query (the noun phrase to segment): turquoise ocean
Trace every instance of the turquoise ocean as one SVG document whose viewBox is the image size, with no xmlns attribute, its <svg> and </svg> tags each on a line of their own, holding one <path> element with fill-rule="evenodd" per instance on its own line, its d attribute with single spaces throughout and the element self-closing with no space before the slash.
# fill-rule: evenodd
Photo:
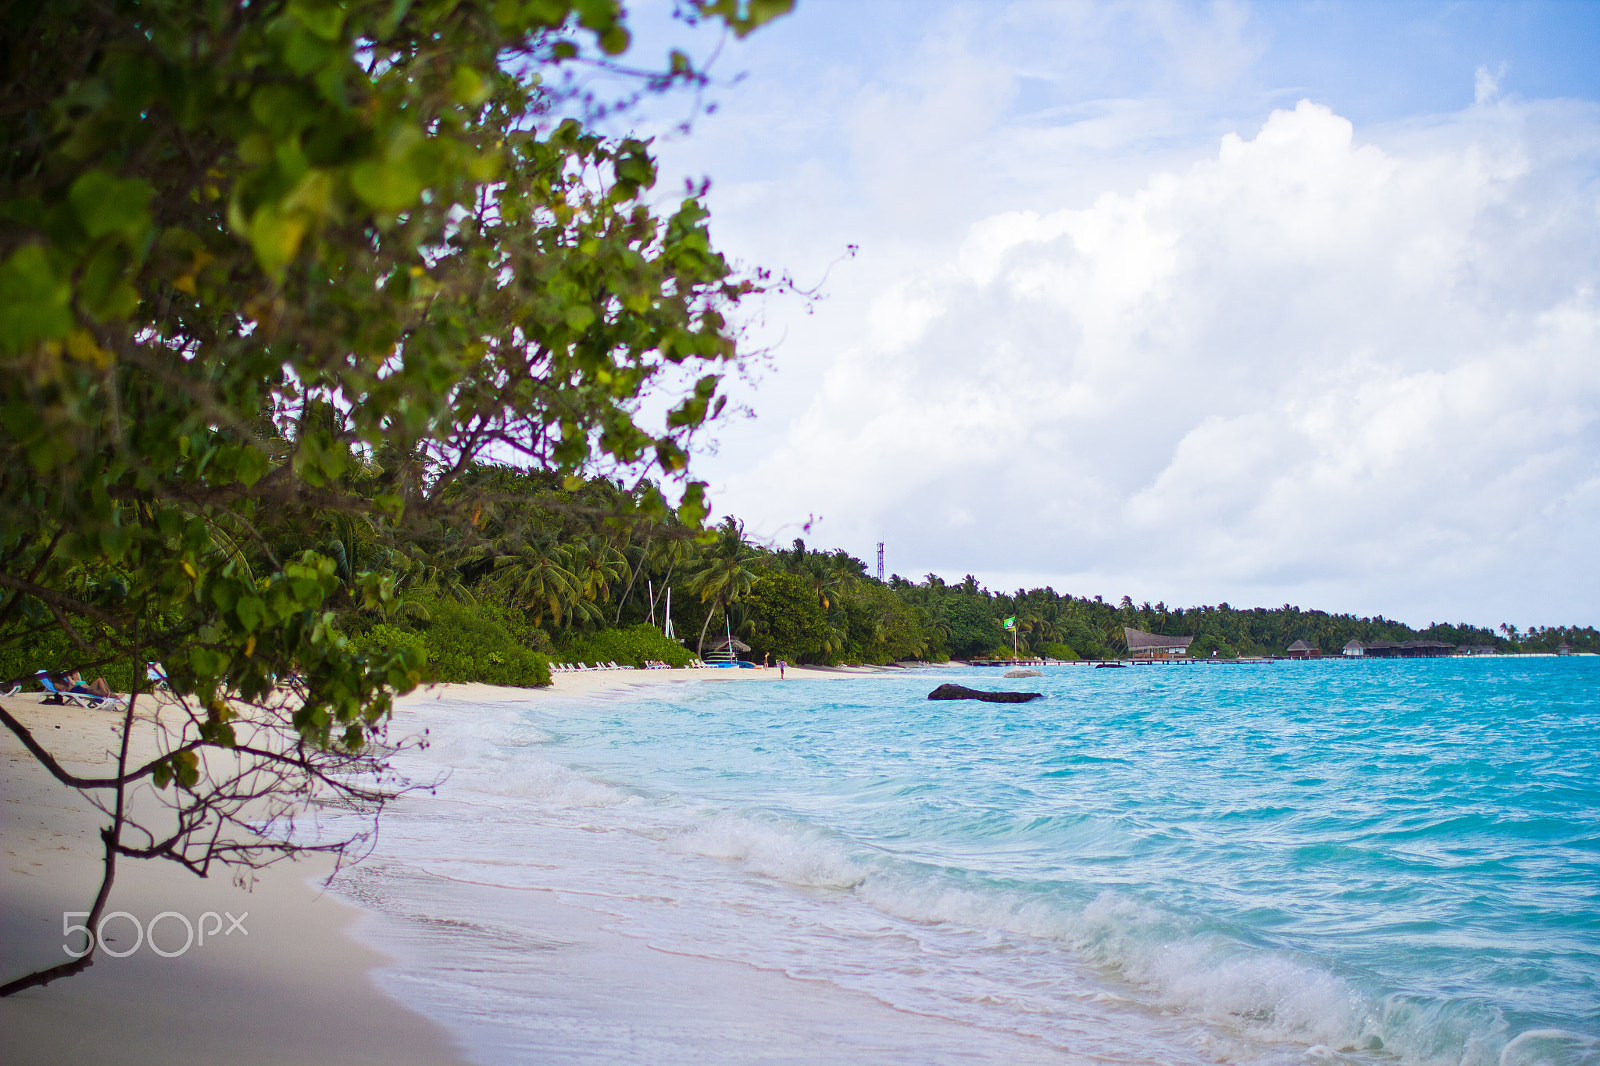
<svg viewBox="0 0 1600 1066">
<path fill-rule="evenodd" d="M 448 698 L 423 700 L 405 722 L 428 729 L 429 747 L 400 757 L 399 770 L 437 787 L 392 806 L 372 858 L 345 874 L 337 889 L 373 914 L 360 933 L 398 960 L 379 976 L 385 989 L 446 1025 L 484 1063 L 1336 1063 L 1480 1066 L 1600 1065 L 1600 658 L 1499 658 L 1131 667 L 1044 666 L 1042 678 L 1004 679 L 993 669 L 932 669 L 836 679 L 637 686 L 578 701 L 548 696 L 491 707 Z M 551 922 L 549 902 L 658 959 L 705 962 L 702 983 L 626 993 L 637 973 L 612 973 Z M 943 681 L 1045 694 L 1026 705 L 927 701 L 926 693 Z M 764 991 L 774 982 L 824 1006 L 813 1023 Z"/>
</svg>

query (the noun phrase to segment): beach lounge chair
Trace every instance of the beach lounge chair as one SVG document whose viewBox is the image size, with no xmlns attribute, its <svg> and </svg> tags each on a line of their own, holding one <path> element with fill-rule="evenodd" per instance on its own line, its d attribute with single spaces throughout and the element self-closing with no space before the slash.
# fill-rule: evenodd
<svg viewBox="0 0 1600 1066">
<path fill-rule="evenodd" d="M 121 706 L 126 697 L 120 696 L 105 697 L 89 692 L 57 687 L 47 671 L 39 671 L 36 676 L 47 693 L 57 698 L 57 702 L 89 708 L 96 708 L 108 706 L 115 708 Z"/>
</svg>

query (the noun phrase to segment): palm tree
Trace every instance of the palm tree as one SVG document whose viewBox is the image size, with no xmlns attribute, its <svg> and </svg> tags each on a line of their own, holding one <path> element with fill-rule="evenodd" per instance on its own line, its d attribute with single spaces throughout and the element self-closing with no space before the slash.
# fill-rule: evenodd
<svg viewBox="0 0 1600 1066">
<path fill-rule="evenodd" d="M 848 642 L 848 617 L 844 607 L 844 593 L 863 577 L 865 564 L 852 558 L 843 549 L 828 553 L 806 550 L 803 540 L 796 538 L 791 552 L 781 556 L 787 571 L 805 580 L 816 593 L 828 627 L 828 636 L 824 639 L 821 651 L 830 655 L 844 651 Z"/>
<path fill-rule="evenodd" d="M 686 583 L 689 591 L 698 595 L 702 603 L 711 601 L 713 606 L 707 613 L 697 644 L 697 654 L 703 656 L 704 637 L 717 608 L 721 608 L 726 618 L 728 605 L 744 596 L 755 582 L 758 575 L 751 567 L 761 554 L 744 541 L 742 525 L 730 516 L 719 527 L 717 540 L 705 557 L 703 565 Z"/>
<path fill-rule="evenodd" d="M 642 565 L 650 575 L 660 577 L 650 608 L 652 618 L 656 607 L 665 597 L 673 575 L 679 567 L 691 564 L 697 555 L 695 542 L 686 535 L 673 535 L 655 543 L 653 548 L 649 548 L 647 556 Z"/>
<path fill-rule="evenodd" d="M 534 611 L 533 625 L 541 625 L 547 606 L 556 624 L 560 624 L 564 612 L 583 598 L 580 580 L 572 571 L 570 553 L 553 535 L 546 533 L 516 541 L 496 552 L 493 562 L 496 583 L 506 590 L 512 601 Z"/>
<path fill-rule="evenodd" d="M 1037 652 L 1038 646 L 1055 641 L 1059 638 L 1059 631 L 1052 621 L 1045 619 L 1036 609 L 1030 607 L 1019 607 L 1016 624 L 1019 631 L 1028 637 L 1022 644 L 1031 652 Z"/>
<path fill-rule="evenodd" d="M 628 572 L 629 567 L 625 556 L 605 537 L 594 533 L 568 546 L 572 569 L 584 600 L 599 602 L 608 598 L 612 583 Z"/>
<path fill-rule="evenodd" d="M 623 593 L 617 601 L 615 614 L 612 623 L 613 627 L 620 625 L 621 614 L 637 582 L 637 578 L 650 558 L 654 532 L 653 528 L 642 544 L 629 544 L 623 550 L 624 559 L 628 560 L 629 574 L 629 581 Z"/>
</svg>

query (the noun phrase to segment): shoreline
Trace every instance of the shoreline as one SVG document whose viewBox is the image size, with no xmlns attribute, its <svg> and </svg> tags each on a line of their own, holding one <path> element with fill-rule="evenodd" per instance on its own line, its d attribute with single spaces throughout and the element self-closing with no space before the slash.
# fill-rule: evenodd
<svg viewBox="0 0 1600 1066">
<path fill-rule="evenodd" d="M 249 890 L 231 882 L 226 871 L 203 879 L 169 861 L 120 859 L 106 914 L 125 913 L 146 927 L 163 914 L 161 948 L 176 954 L 184 940 L 184 918 L 193 927 L 206 915 L 210 939 L 168 959 L 142 941 L 124 959 L 98 953 L 94 965 L 76 975 L 0 1000 L 0 1058 L 10 1065 L 111 1059 L 127 1066 L 181 1066 L 217 1062 L 281 1066 L 404 1062 L 416 1066 L 459 1066 L 469 1062 L 453 1033 L 381 989 L 376 972 L 398 964 L 356 929 L 377 916 L 323 888 L 332 860 L 316 856 L 259 870 Z M 8 730 L 0 739 L 0 974 L 9 979 L 63 958 L 63 914 L 89 908 L 101 876 L 98 831 L 106 819 L 77 792 L 53 780 Z M 626 669 L 557 674 L 548 688 L 524 689 L 475 684 L 437 684 L 396 699 L 396 723 L 404 733 L 406 710 L 420 701 L 445 699 L 494 704 L 594 697 L 634 689 L 697 682 L 779 682 L 774 669 Z M 72 773 L 104 772 L 119 718 L 102 710 L 41 704 L 42 693 L 7 697 L 4 703 Z M 902 672 L 893 667 L 789 668 L 787 680 L 837 680 Z M 120 951 L 135 935 L 131 920 L 117 916 L 105 929 Z M 209 924 L 228 929 L 221 915 L 240 916 L 240 927 L 220 936 Z"/>
<path fill-rule="evenodd" d="M 94 965 L 75 975 L 0 1000 L 0 1058 L 10 1066 L 66 1062 L 115 1061 L 123 1066 L 189 1066 L 220 1062 L 266 1066 L 403 1063 L 456 1066 L 466 1063 L 448 1030 L 397 1002 L 378 988 L 371 973 L 392 960 L 354 939 L 350 929 L 368 916 L 321 889 L 333 862 L 317 856 L 261 870 L 248 892 L 222 871 L 204 879 L 169 861 L 120 859 L 106 913 L 125 912 L 102 925 L 123 959 L 98 952 Z M 9 730 L 0 743 L 0 856 L 0 971 L 7 980 L 64 958 L 63 913 L 87 910 L 101 881 L 98 830 L 106 820 L 77 792 L 51 779 Z M 117 717 L 104 711 L 41 704 L 33 694 L 5 699 L 5 708 L 29 727 L 69 770 L 80 774 L 104 768 Z M 135 936 L 133 919 L 146 928 L 159 918 L 161 954 Z M 207 941 L 185 943 L 184 921 L 208 931 Z"/>
<path fill-rule="evenodd" d="M 177 959 L 139 951 L 122 960 L 103 957 L 85 973 L 0 1001 L 0 1060 L 9 1064 L 114 1059 L 132 1066 L 197 1063 L 448 1063 L 525 1061 L 529 1046 L 556 1061 L 599 1061 L 564 1044 L 562 1025 L 574 1020 L 630 1039 L 704 1040 L 707 1030 L 727 1036 L 741 1051 L 722 1061 L 757 1061 L 773 1044 L 858 1049 L 859 1060 L 948 1061 L 953 1037 L 973 1031 L 953 1018 L 904 1010 L 866 991 L 662 943 L 631 928 L 627 913 L 606 902 L 611 889 L 568 877 L 520 885 L 465 879 L 404 858 L 403 849 L 348 866 L 326 890 L 311 883 L 330 869 L 324 862 L 273 866 L 249 894 L 217 876 L 205 881 L 170 863 L 122 862 L 108 911 L 126 911 L 147 923 L 157 914 L 248 913 L 248 937 L 220 938 Z M 61 957 L 61 911 L 87 907 L 99 879 L 94 834 L 100 819 L 75 792 L 52 781 L 7 731 L 0 780 L 0 959 L 6 979 Z M 437 744 L 461 739 L 452 722 L 475 707 L 512 717 L 541 705 L 570 719 L 604 718 L 619 700 L 671 697 L 671 686 L 698 681 L 778 682 L 777 670 L 618 670 L 563 674 L 541 690 L 454 683 L 422 689 L 396 701 L 395 737 L 431 730 Z M 522 946 L 502 968 L 536 1004 L 516 1041 L 499 1044 L 459 1018 L 486 1002 L 478 997 L 444 1007 L 420 962 L 445 957 L 459 975 L 499 974 L 458 933 L 482 923 L 497 938 L 509 931 Z M 110 746 L 116 716 L 81 708 L 44 706 L 28 695 L 4 703 L 81 774 Z M 570 871 L 644 869 L 605 841 L 603 818 L 591 823 L 580 799 L 573 822 L 526 821 L 580 842 Z M 996 1062 L 1074 1062 L 1089 1058 L 1031 1043 L 1024 1030 L 986 1030 L 985 1047 L 1006 1049 Z M 942 670 L 933 668 L 791 668 L 787 680 L 820 682 L 920 674 L 932 685 Z M 370 890 L 398 868 L 414 891 L 395 911 Z M 413 815 L 432 822 L 453 799 L 419 793 Z M 1083 1049 L 1100 1047 L 1102 1025 L 1082 1029 Z M 522 793 L 488 791 L 483 818 L 498 818 L 496 796 Z M 567 862 L 556 847 L 529 867 Z M 480 994 L 498 986 L 446 982 Z"/>
</svg>

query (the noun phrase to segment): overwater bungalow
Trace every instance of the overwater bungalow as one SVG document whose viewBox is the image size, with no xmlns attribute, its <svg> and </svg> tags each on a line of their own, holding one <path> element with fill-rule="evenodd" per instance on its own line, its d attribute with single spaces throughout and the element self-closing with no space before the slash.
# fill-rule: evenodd
<svg viewBox="0 0 1600 1066">
<path fill-rule="evenodd" d="M 1195 637 L 1189 636 L 1168 636 L 1149 633 L 1125 626 L 1125 637 L 1130 657 L 1137 658 L 1170 658 L 1186 656 Z"/>
<path fill-rule="evenodd" d="M 1370 642 L 1365 646 L 1364 657 L 1387 658 L 1446 657 L 1454 654 L 1455 646 L 1444 642 L 1433 640 L 1414 640 L 1401 642 L 1382 640 Z"/>
<path fill-rule="evenodd" d="M 1288 657 L 1292 659 L 1304 659 L 1319 658 L 1321 654 L 1320 649 L 1303 639 L 1298 639 L 1287 648 Z"/>
</svg>

